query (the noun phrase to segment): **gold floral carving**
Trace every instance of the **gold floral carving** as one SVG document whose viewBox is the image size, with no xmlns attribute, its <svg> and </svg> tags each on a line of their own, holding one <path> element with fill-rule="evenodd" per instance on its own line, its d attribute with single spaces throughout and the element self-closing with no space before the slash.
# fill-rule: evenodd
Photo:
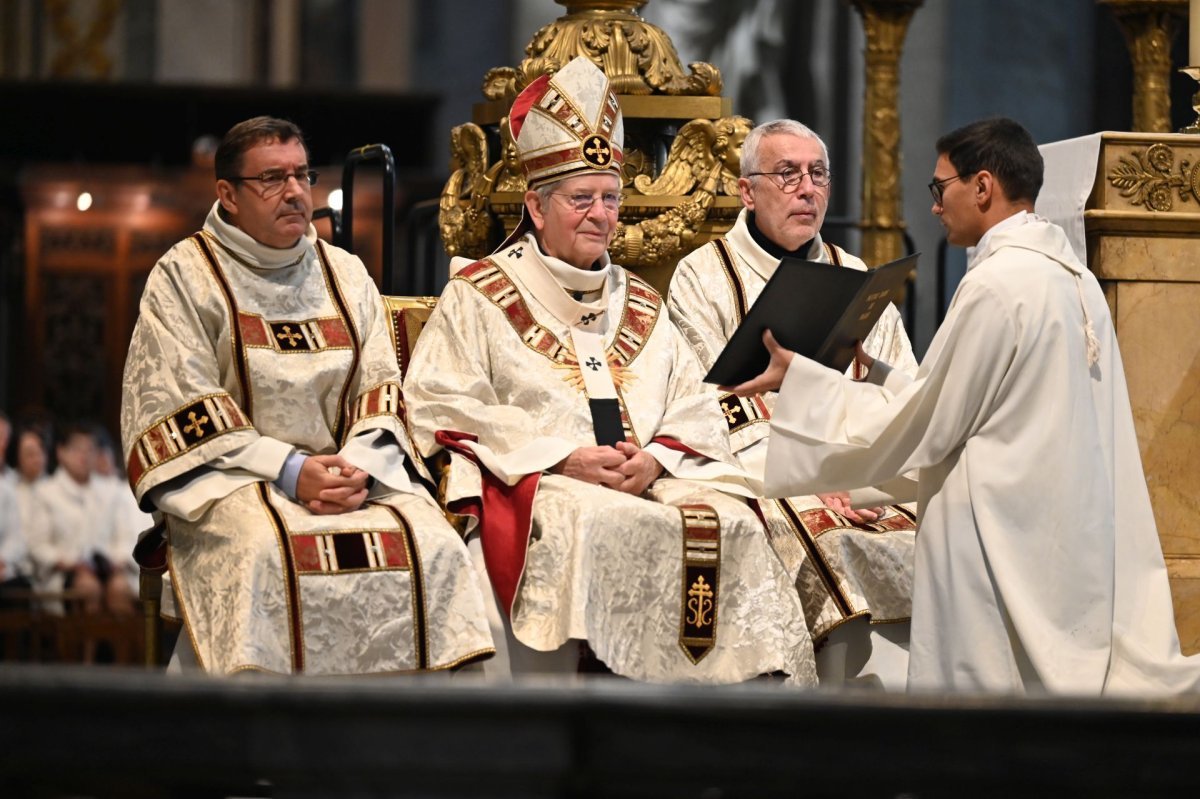
<svg viewBox="0 0 1200 799">
<path fill-rule="evenodd" d="M 715 195 L 709 190 L 696 190 L 687 202 L 663 212 L 654 217 L 631 224 L 619 222 L 615 236 L 609 248 L 610 255 L 619 263 L 628 266 L 653 266 L 673 263 L 696 246 L 695 241 L 698 231 L 707 218 Z"/>
<path fill-rule="evenodd" d="M 1185 0 L 1100 0 L 1101 4 L 1110 8 L 1124 35 L 1130 54 L 1134 73 L 1133 110 L 1133 130 L 1141 132 L 1167 132 L 1171 131 L 1170 114 L 1170 91 L 1171 49 L 1180 27 L 1181 18 L 1186 17 L 1188 5 Z"/>
<path fill-rule="evenodd" d="M 1200 202 L 1200 162 L 1192 164 L 1185 160 L 1180 162 L 1178 174 L 1172 174 L 1175 163 L 1175 155 L 1171 147 L 1163 144 L 1154 144 L 1144 151 L 1134 151 L 1130 157 L 1121 157 L 1117 164 L 1113 165 L 1107 175 L 1108 181 L 1133 205 L 1142 205 L 1151 211 L 1168 212 L 1173 208 L 1172 190 L 1177 189 L 1181 202 L 1188 202 L 1194 199 Z"/>
</svg>

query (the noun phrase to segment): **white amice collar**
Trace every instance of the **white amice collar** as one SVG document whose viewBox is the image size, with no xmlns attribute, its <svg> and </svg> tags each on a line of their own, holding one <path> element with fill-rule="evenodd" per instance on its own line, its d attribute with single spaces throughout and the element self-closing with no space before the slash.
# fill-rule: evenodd
<svg viewBox="0 0 1200 799">
<path fill-rule="evenodd" d="M 306 232 L 293 247 L 279 249 L 262 244 L 234 225 L 224 220 L 219 212 L 220 204 L 217 200 L 209 212 L 204 225 L 204 230 L 208 233 L 234 258 L 248 267 L 267 269 L 286 268 L 300 263 L 314 246 L 317 238 L 316 228 L 310 223 Z"/>
<path fill-rule="evenodd" d="M 994 234 L 1025 224 L 1034 218 L 1026 210 L 1022 210 L 997 223 L 987 230 L 976 245 L 968 250 L 968 269 L 974 266 L 979 256 L 987 253 L 989 241 Z"/>
<path fill-rule="evenodd" d="M 514 262 L 530 291 L 559 320 L 572 328 L 580 327 L 598 332 L 606 330 L 609 295 L 615 283 L 615 268 L 605 253 L 601 259 L 602 268 L 595 270 L 583 270 L 546 254 L 538 244 L 534 235 L 529 232 L 522 241 L 532 247 L 537 256 L 532 259 L 519 259 Z M 578 292 L 591 297 L 589 301 L 576 300 L 569 292 Z"/>
<path fill-rule="evenodd" d="M 607 283 L 611 269 L 611 262 L 606 252 L 601 258 L 601 269 L 587 270 L 576 267 L 544 252 L 532 234 L 528 235 L 537 250 L 545 266 L 565 290 L 583 292 L 589 294 L 603 289 Z"/>
</svg>

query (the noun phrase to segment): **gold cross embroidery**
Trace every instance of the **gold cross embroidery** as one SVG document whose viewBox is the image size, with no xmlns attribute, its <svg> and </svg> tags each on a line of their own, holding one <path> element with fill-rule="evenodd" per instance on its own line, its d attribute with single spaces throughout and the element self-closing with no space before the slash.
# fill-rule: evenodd
<svg viewBox="0 0 1200 799">
<path fill-rule="evenodd" d="M 195 411 L 188 411 L 188 418 L 191 423 L 183 428 L 183 433 L 188 433 L 195 434 L 197 438 L 202 438 L 205 432 L 202 426 L 210 421 L 208 415 L 201 415 L 198 419 Z"/>
<path fill-rule="evenodd" d="M 689 612 L 686 624 L 696 627 L 703 627 L 712 623 L 710 615 L 713 608 L 713 592 L 704 579 L 703 575 L 699 575 L 688 592 L 689 599 L 687 604 Z"/>
<path fill-rule="evenodd" d="M 744 411 L 740 405 L 730 406 L 727 402 L 721 401 L 721 407 L 722 411 L 728 424 L 734 424 L 737 422 L 736 415 Z"/>
<path fill-rule="evenodd" d="M 601 140 L 593 139 L 594 144 L 586 150 L 588 155 L 599 156 L 599 160 L 605 158 L 609 155 L 609 147 Z"/>
<path fill-rule="evenodd" d="M 293 348 L 297 347 L 296 340 L 303 337 L 301 333 L 291 331 L 291 325 L 284 325 L 281 333 L 276 333 L 276 338 L 282 341 L 286 340 L 289 347 Z"/>
<path fill-rule="evenodd" d="M 604 138 L 598 135 L 593 135 L 584 142 L 584 158 L 587 163 L 596 168 L 605 168 L 612 162 L 612 152 L 610 146 Z"/>
</svg>

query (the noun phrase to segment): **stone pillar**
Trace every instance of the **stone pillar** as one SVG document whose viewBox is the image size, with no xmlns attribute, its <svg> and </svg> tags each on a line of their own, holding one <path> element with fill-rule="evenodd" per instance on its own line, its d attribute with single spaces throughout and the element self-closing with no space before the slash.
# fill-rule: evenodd
<svg viewBox="0 0 1200 799">
<path fill-rule="evenodd" d="M 866 80 L 864 110 L 864 125 L 861 257 L 870 265 L 879 265 L 901 257 L 904 252 L 903 222 L 901 200 L 900 130 L 898 104 L 900 56 L 909 21 L 923 0 L 850 0 L 861 16 L 866 34 Z"/>
</svg>

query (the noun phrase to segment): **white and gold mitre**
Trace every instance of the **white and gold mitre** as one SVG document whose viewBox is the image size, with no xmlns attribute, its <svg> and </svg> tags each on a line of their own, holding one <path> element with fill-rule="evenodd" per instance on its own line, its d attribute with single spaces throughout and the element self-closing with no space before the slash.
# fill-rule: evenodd
<svg viewBox="0 0 1200 799">
<path fill-rule="evenodd" d="M 605 74 L 586 57 L 577 57 L 553 75 L 543 75 L 528 85 L 515 99 L 509 117 L 509 122 L 529 188 L 581 174 L 612 172 L 620 176 L 623 162 L 623 119 L 617 99 Z"/>
</svg>

